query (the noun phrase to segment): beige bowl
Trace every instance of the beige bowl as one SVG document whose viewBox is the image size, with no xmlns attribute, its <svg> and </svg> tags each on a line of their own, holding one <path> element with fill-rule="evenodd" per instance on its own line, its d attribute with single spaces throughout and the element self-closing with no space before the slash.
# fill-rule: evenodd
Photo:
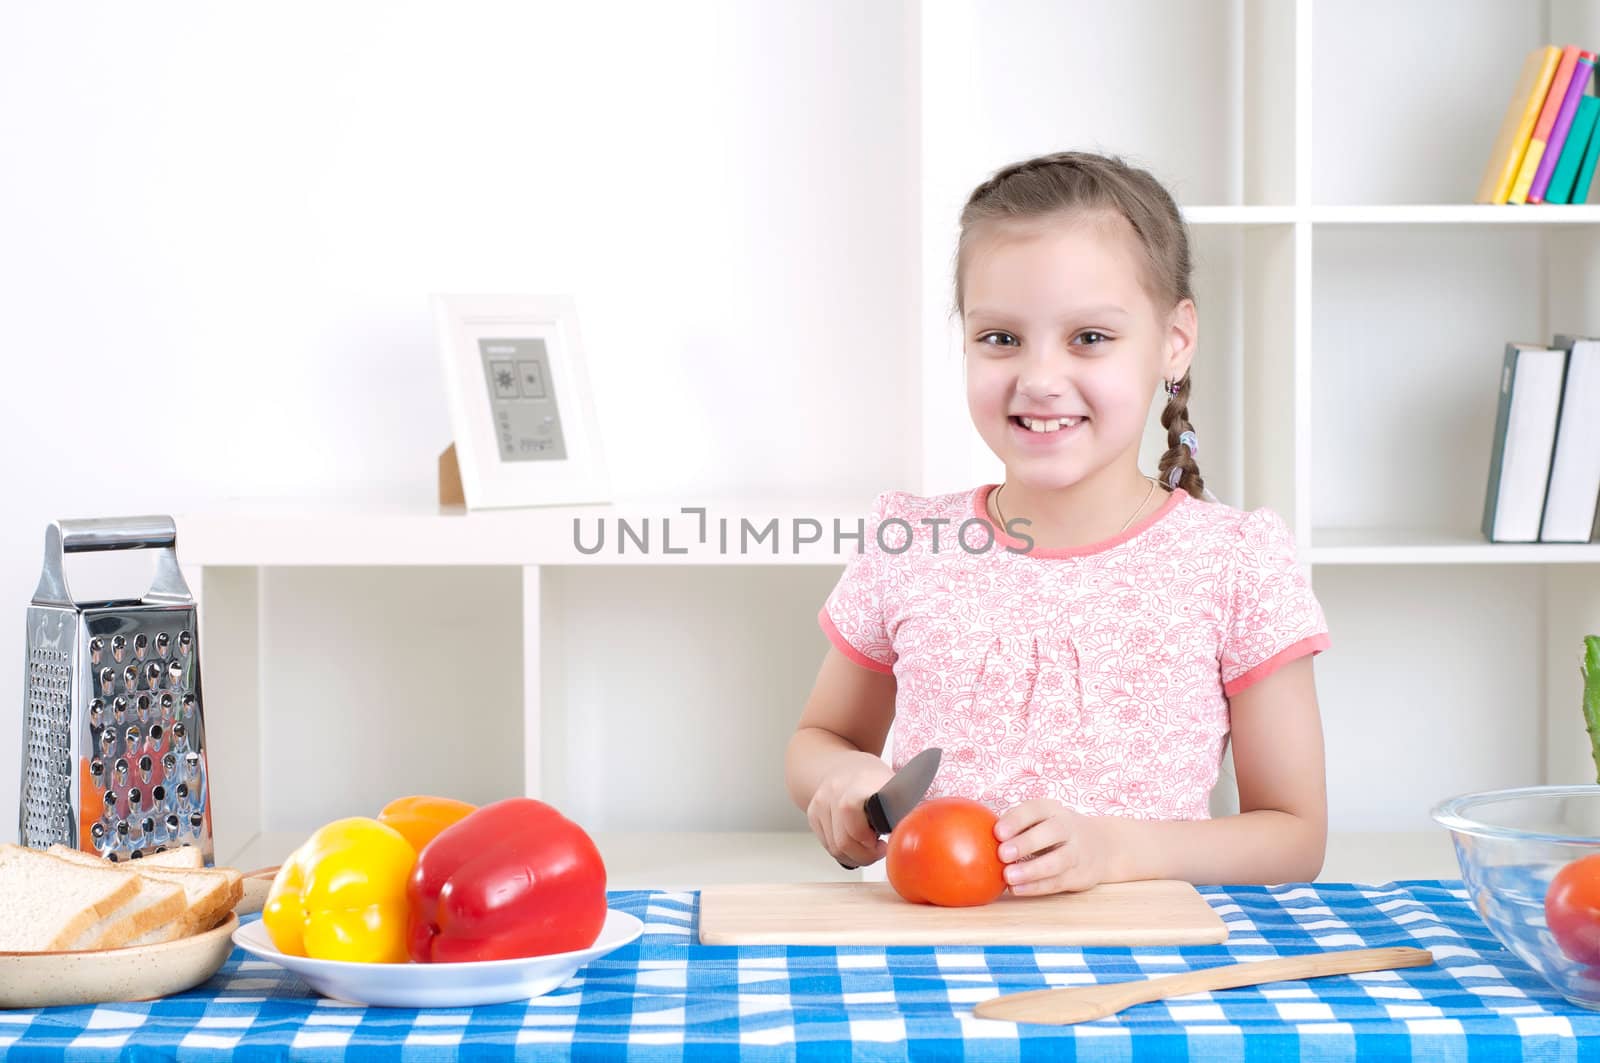
<svg viewBox="0 0 1600 1063">
<path fill-rule="evenodd" d="M 231 936 L 240 923 L 231 912 L 226 920 L 210 930 L 161 944 L 111 949 L 53 952 L 0 952 L 0 1008 L 22 1008 L 83 1005 L 111 1002 L 149 1000 L 186 990 L 206 981 L 222 967 L 233 947 Z"/>
<path fill-rule="evenodd" d="M 242 878 L 242 895 L 240 901 L 234 906 L 234 912 L 241 916 L 261 911 L 279 869 L 275 866 L 245 873 Z"/>
</svg>

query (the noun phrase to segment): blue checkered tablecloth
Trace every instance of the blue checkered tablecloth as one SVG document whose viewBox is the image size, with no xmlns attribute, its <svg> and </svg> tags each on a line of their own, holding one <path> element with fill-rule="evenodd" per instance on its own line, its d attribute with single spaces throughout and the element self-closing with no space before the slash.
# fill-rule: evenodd
<svg viewBox="0 0 1600 1063">
<path fill-rule="evenodd" d="M 1225 946 L 1139 948 L 704 947 L 696 944 L 696 897 L 693 893 L 613 892 L 610 903 L 646 922 L 642 939 L 590 965 L 559 990 L 528 1002 L 471 1009 L 409 1010 L 354 1007 L 318 998 L 294 975 L 236 950 L 214 979 L 193 991 L 151 1003 L 0 1012 L 0 1052 L 13 1059 L 439 1059 L 474 1058 L 688 1060 L 925 1060 L 1600 1060 L 1600 1014 L 1568 1005 L 1489 934 L 1456 881 L 1409 881 L 1376 886 L 1329 884 L 1201 889 L 1231 929 Z M 1000 992 L 1141 977 L 1228 962 L 1327 949 L 1415 945 L 1434 950 L 1435 966 L 1238 989 L 1146 1004 L 1102 1020 L 1066 1028 L 973 1019 L 971 1006 Z"/>
</svg>

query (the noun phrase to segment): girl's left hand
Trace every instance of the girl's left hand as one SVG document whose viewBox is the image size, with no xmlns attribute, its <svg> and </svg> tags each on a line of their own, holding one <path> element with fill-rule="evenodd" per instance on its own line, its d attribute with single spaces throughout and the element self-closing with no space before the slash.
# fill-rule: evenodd
<svg viewBox="0 0 1600 1063">
<path fill-rule="evenodd" d="M 995 826 L 1001 860 L 1005 863 L 1005 879 L 1014 894 L 1028 896 L 1086 890 L 1106 880 L 1110 857 L 1108 833 L 1095 817 L 1082 815 L 1053 800 L 1041 799 L 1018 804 L 1002 815 Z"/>
</svg>

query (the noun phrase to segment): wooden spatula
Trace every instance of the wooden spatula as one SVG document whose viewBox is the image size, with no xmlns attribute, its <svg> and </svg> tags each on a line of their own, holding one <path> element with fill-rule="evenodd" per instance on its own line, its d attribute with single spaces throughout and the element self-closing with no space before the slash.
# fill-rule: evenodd
<svg viewBox="0 0 1600 1063">
<path fill-rule="evenodd" d="M 1005 995 L 977 1004 L 973 1014 L 983 1018 L 1056 1025 L 1072 1024 L 1111 1015 L 1133 1005 L 1174 996 L 1282 981 L 1429 965 L 1434 962 L 1431 952 L 1417 948 L 1395 947 L 1338 951 L 1231 964 L 1185 973 L 1124 982 L 1027 991 Z"/>
</svg>

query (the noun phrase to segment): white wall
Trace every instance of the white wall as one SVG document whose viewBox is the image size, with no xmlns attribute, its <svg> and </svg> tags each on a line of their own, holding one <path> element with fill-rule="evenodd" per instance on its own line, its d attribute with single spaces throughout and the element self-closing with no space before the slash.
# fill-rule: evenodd
<svg viewBox="0 0 1600 1063">
<path fill-rule="evenodd" d="M 1187 206 L 1289 203 L 1299 139 L 1311 138 L 1314 203 L 1460 201 L 1525 45 L 1600 33 L 1597 0 L 1426 2 L 1314 4 L 1313 133 L 1269 112 L 1292 98 L 1296 36 L 1288 0 L 959 0 L 682 0 L 671 4 L 466 1 L 48 6 L 0 1 L 0 489 L 0 735 L 20 734 L 22 613 L 37 578 L 44 525 L 52 518 L 203 509 L 229 497 L 427 499 L 449 433 L 426 298 L 430 292 L 571 292 L 577 299 L 616 494 L 681 501 L 741 494 L 869 498 L 886 487 L 950 491 L 999 472 L 969 426 L 956 352 L 944 346 L 952 230 L 964 194 L 994 167 L 1040 150 L 1099 146 L 1152 168 Z M 1510 335 L 1586 330 L 1597 287 L 1593 230 L 1321 226 L 1306 266 L 1313 267 L 1314 475 L 1293 489 L 1319 530 L 1349 526 L 1471 534 L 1487 453 L 1477 371 Z M 794 825 L 770 765 L 825 645 L 813 621 L 830 572 L 718 573 L 685 603 L 680 572 L 657 572 L 644 593 L 617 571 L 550 574 L 545 583 L 553 689 L 546 692 L 549 786 L 601 827 L 717 825 L 724 791 L 748 800 L 747 829 Z M 1317 570 L 1339 651 L 1320 664 L 1336 829 L 1423 828 L 1420 796 L 1532 778 L 1566 749 L 1515 718 L 1540 701 L 1539 641 L 1591 626 L 1572 574 L 1513 568 L 1340 569 Z M 1296 347 L 1294 314 L 1261 305 L 1294 289 L 1271 271 L 1294 260 L 1296 226 L 1195 230 L 1202 333 L 1195 407 L 1214 489 L 1243 502 L 1254 436 L 1289 376 L 1251 373 Z M 338 677 L 338 658 L 302 664 L 342 630 L 360 661 L 381 661 L 419 587 L 437 603 L 458 647 L 517 614 L 510 573 L 420 574 L 414 583 L 271 569 L 261 576 L 265 696 L 293 700 L 302 676 Z M 685 752 L 669 742 L 697 732 L 752 756 L 669 809 L 637 777 Z M 1486 68 L 1412 93 L 1415 71 L 1367 47 L 1372 20 L 1395 11 L 1400 41 L 1439 40 L 1448 69 Z M 269 758 L 293 749 L 294 724 L 360 699 L 362 687 L 329 682 L 264 736 Z M 143 566 L 77 560 L 80 596 L 131 588 Z M 1447 83 L 1464 91 L 1440 167 L 1413 118 L 1446 110 Z M 498 673 L 478 684 L 492 722 L 515 720 L 519 688 Z M 1378 720 L 1404 721 L 1373 786 L 1360 759 Z M 605 641 L 568 637 L 603 618 L 616 645 L 651 647 L 615 676 Z M 18 756 L 0 753 L 0 838 L 15 824 Z M 1432 624 L 1454 635 L 1408 649 L 1449 676 L 1436 682 L 1390 642 Z M 301 830 L 322 813 L 301 793 L 273 826 Z M 1391 380 L 1394 350 L 1425 370 L 1373 395 L 1372 370 Z M 605 793 L 590 769 L 622 762 L 634 788 Z M 383 718 L 376 701 L 348 706 L 345 735 Z M 736 652 L 757 643 L 795 658 L 765 669 Z M 344 794 L 366 806 L 386 794 L 370 774 Z M 699 692 L 743 714 L 718 731 Z M 1364 129 L 1381 150 L 1353 159 L 1344 142 Z M 498 749 L 487 779 L 514 778 L 515 760 Z M 1337 426 L 1359 421 L 1364 445 L 1342 446 Z M 1374 109 L 1378 85 L 1416 106 Z M 695 729 L 666 733 L 649 707 Z"/>
<path fill-rule="evenodd" d="M 191 510 L 228 497 L 426 498 L 449 431 L 426 302 L 430 291 L 574 293 L 617 494 L 636 496 L 791 491 L 856 497 L 915 483 L 912 422 L 916 271 L 914 43 L 901 3 L 381 3 L 3 5 L 0 10 L 0 396 L 5 511 L 0 517 L 0 619 L 0 733 L 19 734 L 23 612 L 37 579 L 43 528 L 51 518 Z M 18 764 L 0 755 L 0 833 L 14 830 Z"/>
</svg>

